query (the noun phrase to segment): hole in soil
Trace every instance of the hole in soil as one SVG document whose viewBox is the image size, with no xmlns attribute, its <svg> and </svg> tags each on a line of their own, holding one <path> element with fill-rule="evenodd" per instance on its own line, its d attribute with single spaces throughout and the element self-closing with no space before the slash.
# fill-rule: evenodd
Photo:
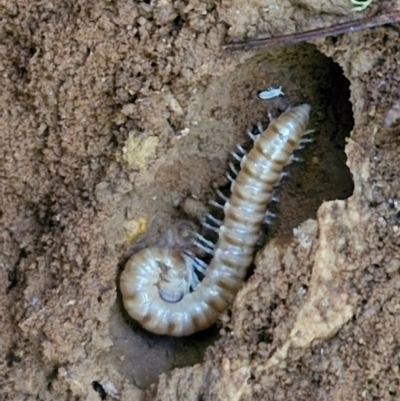
<svg viewBox="0 0 400 401">
<path fill-rule="evenodd" d="M 223 176 L 226 171 L 230 152 L 246 139 L 246 129 L 260 121 L 266 126 L 268 122 L 267 111 L 274 117 L 287 107 L 306 102 L 312 106 L 309 128 L 314 129 L 313 140 L 299 155 L 304 161 L 290 166 L 290 176 L 282 185 L 281 197 L 277 208 L 278 216 L 272 227 L 273 235 L 291 236 L 292 229 L 308 218 L 315 218 L 317 209 L 324 200 L 345 199 L 352 194 L 353 184 L 344 153 L 345 139 L 349 135 L 354 123 L 351 110 L 349 84 L 338 65 L 318 51 L 313 45 L 303 44 L 259 53 L 222 77 L 211 78 L 205 90 L 200 82 L 196 95 L 186 94 L 187 103 L 182 105 L 193 124 L 190 128 L 190 133 L 179 140 L 173 149 L 167 148 L 149 170 L 143 173 L 142 183 L 151 182 L 151 187 L 144 185 L 135 187 L 136 192 L 144 191 L 139 199 L 135 194 L 135 209 L 150 211 L 149 199 L 157 199 L 155 223 L 158 229 L 168 227 L 171 219 L 197 218 L 182 206 L 176 207 L 175 199 L 183 200 L 191 196 L 204 205 L 211 199 L 212 187 L 224 184 Z M 173 368 L 193 365 L 201 361 L 206 348 L 218 338 L 218 326 L 186 338 L 172 338 L 148 333 L 126 315 L 119 300 L 111 312 L 110 335 L 114 345 L 108 355 L 118 370 L 139 387 L 146 387 L 157 381 L 159 374 Z M 256 97 L 258 91 L 272 86 L 281 87 L 286 96 L 263 102 Z M 144 244 L 153 245 L 150 232 L 156 230 L 150 227 Z"/>
</svg>

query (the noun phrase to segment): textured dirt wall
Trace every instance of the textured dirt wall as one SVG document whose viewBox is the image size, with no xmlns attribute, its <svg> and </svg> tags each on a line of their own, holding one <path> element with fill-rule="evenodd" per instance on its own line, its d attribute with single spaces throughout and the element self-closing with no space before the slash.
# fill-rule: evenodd
<svg viewBox="0 0 400 401">
<path fill-rule="evenodd" d="M 256 36 L 295 32 L 354 18 L 348 1 L 334 1 L 327 5 L 312 1 L 241 2 L 161 1 L 150 2 L 110 1 L 47 2 L 0 1 L 0 98 L 1 270 L 0 398 L 6 400 L 98 400 L 103 399 L 228 400 L 395 400 L 399 395 L 399 242 L 400 206 L 398 197 L 399 99 L 398 26 L 389 26 L 319 41 L 316 47 L 305 45 L 256 53 L 228 54 L 221 51 L 222 42 Z M 124 316 L 115 287 L 123 257 L 135 247 L 153 242 L 172 222 L 186 218 L 196 223 L 216 187 L 223 184 L 229 151 L 244 138 L 246 127 L 264 118 L 267 109 L 275 114 L 288 105 L 304 101 L 312 103 L 316 145 L 305 152 L 303 165 L 296 166 L 282 196 L 277 233 L 257 257 L 255 271 L 238 296 L 230 312 L 223 315 L 218 328 L 190 339 L 176 340 L 148 335 Z M 256 90 L 272 85 L 283 85 L 287 98 L 266 105 L 256 99 Z M 345 150 L 354 185 L 345 166 L 344 138 L 351 135 Z M 367 12 L 374 15 L 382 5 L 374 1 Z M 400 6 L 394 1 L 383 4 L 389 9 Z"/>
</svg>

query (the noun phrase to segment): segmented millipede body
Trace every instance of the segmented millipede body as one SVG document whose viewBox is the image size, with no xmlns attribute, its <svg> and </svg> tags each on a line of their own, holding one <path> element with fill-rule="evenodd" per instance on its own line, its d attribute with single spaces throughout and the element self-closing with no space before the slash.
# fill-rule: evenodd
<svg viewBox="0 0 400 401">
<path fill-rule="evenodd" d="M 208 266 L 192 254 L 172 248 L 149 247 L 133 255 L 128 261 L 120 278 L 120 286 L 124 307 L 130 316 L 151 332 L 176 336 L 188 335 L 211 326 L 217 319 L 220 312 L 224 311 L 230 304 L 243 283 L 246 272 L 253 259 L 254 249 L 267 208 L 274 191 L 274 187 L 279 181 L 285 166 L 290 163 L 294 151 L 300 144 L 308 123 L 310 107 L 307 103 L 286 111 L 273 121 L 263 133 L 255 138 L 254 145 L 248 154 L 242 157 L 239 172 L 231 187 L 231 195 L 223 207 L 224 218 L 218 232 L 218 239 L 215 245 L 201 237 L 200 243 L 207 249 L 212 249 L 212 258 Z M 203 281 L 198 279 L 195 271 L 200 271 L 204 276 Z"/>
</svg>

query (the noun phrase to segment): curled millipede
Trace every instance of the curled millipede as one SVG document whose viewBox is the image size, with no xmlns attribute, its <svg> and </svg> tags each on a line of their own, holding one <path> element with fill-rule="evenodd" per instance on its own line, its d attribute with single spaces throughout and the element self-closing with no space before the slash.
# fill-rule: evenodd
<svg viewBox="0 0 400 401">
<path fill-rule="evenodd" d="M 274 186 L 279 182 L 285 166 L 291 162 L 294 150 L 298 148 L 306 131 L 310 109 L 307 103 L 285 111 L 258 136 L 254 138 L 254 146 L 247 155 L 241 146 L 233 156 L 240 160 L 240 171 L 231 185 L 231 195 L 229 200 L 219 193 L 226 202 L 223 207 L 224 217 L 222 223 L 213 217 L 208 227 L 218 232 L 218 239 L 215 245 L 201 236 L 197 236 L 197 247 L 211 254 L 212 258 L 208 266 L 192 253 L 173 248 L 149 247 L 133 255 L 128 261 L 120 278 L 120 286 L 124 307 L 130 316 L 151 332 L 176 336 L 188 335 L 211 326 L 217 319 L 219 314 L 228 307 L 243 283 L 247 270 L 253 259 L 254 249 L 259 237 L 260 228 L 264 221 L 268 205 L 274 193 Z M 203 281 L 199 280 L 196 270 L 204 276 Z"/>
</svg>

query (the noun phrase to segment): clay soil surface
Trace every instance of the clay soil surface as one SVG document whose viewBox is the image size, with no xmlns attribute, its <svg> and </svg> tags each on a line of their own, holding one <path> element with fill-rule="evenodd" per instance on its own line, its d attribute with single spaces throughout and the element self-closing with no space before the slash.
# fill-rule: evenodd
<svg viewBox="0 0 400 401">
<path fill-rule="evenodd" d="M 349 0 L 322 2 L 314 0 L 234 1 L 74 1 L 0 1 L 0 275 L 0 400 L 168 400 L 172 401 L 227 400 L 336 400 L 396 400 L 400 398 L 400 182 L 399 178 L 400 131 L 400 32 L 398 24 L 316 41 L 253 52 L 231 53 L 223 51 L 222 43 L 249 38 L 299 32 L 400 8 L 398 1 L 373 2 L 363 14 L 353 13 Z M 303 160 L 288 167 L 289 176 L 281 183 L 280 202 L 271 209 L 277 216 L 264 236 L 250 276 L 231 307 L 211 329 L 186 338 L 173 338 L 147 333 L 124 312 L 118 288 L 118 278 L 128 257 L 143 247 L 162 242 L 170 229 L 185 222 L 197 228 L 217 190 L 229 184 L 225 176 L 232 149 L 238 144 L 246 144 L 246 130 L 260 121 L 264 126 L 286 108 L 304 102 L 311 104 L 310 128 L 314 129 L 313 141 L 297 155 Z M 281 86 L 286 96 L 264 101 L 257 99 L 257 90 Z"/>
</svg>

